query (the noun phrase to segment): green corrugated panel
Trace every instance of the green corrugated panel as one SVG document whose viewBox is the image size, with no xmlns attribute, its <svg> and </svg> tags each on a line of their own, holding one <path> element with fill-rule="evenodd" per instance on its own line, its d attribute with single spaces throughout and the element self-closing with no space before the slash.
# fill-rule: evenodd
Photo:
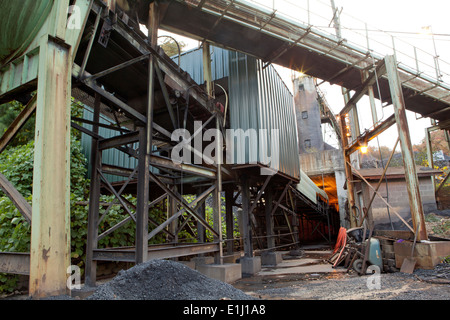
<svg viewBox="0 0 450 320">
<path fill-rule="evenodd" d="M 107 149 L 102 152 L 102 163 L 121 167 L 134 170 L 138 164 L 138 160 L 116 149 Z M 91 152 L 92 138 L 84 133 L 83 132 L 81 140 L 83 153 L 88 161 L 88 176 L 90 179 L 91 165 L 90 161 L 91 157 Z M 119 132 L 110 129 L 99 127 L 99 135 L 104 138 L 111 138 L 120 134 Z M 92 121 L 93 119 L 93 112 L 91 108 L 85 107 L 83 118 Z M 105 175 L 111 183 L 125 180 L 126 178 L 121 176 Z M 111 121 L 101 115 L 99 122 L 103 124 L 114 125 Z M 83 124 L 87 129 L 92 130 L 92 125 Z M 160 172 L 156 168 L 152 168 L 152 172 L 156 174 Z M 139 144 L 135 143 L 132 147 L 137 150 Z"/>
<path fill-rule="evenodd" d="M 0 65 L 1 65 L 23 53 L 28 46 L 30 45 L 34 38 L 42 27 L 48 16 L 53 6 L 54 0 L 0 0 Z"/>
<path fill-rule="evenodd" d="M 187 72 L 196 83 L 200 84 L 204 83 L 203 64 L 203 48 L 197 48 L 188 51 L 181 54 L 181 69 Z M 229 76 L 228 54 L 228 50 L 212 46 L 210 47 L 211 57 L 211 69 L 213 81 Z M 178 63 L 178 55 L 171 58 L 175 61 L 174 62 Z"/>
<path fill-rule="evenodd" d="M 253 130 L 257 133 L 257 144 L 250 147 L 256 148 L 256 152 L 249 152 L 250 148 L 241 143 L 240 150 L 235 149 L 234 161 L 238 164 L 251 163 L 257 162 L 267 164 L 272 156 L 270 151 L 275 143 L 279 150 L 278 164 L 274 166 L 272 161 L 270 166 L 279 172 L 296 179 L 300 179 L 300 165 L 297 141 L 297 133 L 295 113 L 292 95 L 281 79 L 275 69 L 271 66 L 263 69 L 263 62 L 252 57 L 236 52 L 230 52 L 230 76 L 229 80 L 230 88 L 230 117 L 231 129 L 244 131 Z M 279 139 L 272 141 L 273 130 L 278 130 Z"/>
</svg>

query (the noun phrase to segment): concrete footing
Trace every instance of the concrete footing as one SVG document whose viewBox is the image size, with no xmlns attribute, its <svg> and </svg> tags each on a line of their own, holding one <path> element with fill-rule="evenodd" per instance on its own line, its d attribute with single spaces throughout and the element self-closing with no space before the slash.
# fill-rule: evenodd
<svg viewBox="0 0 450 320">
<path fill-rule="evenodd" d="M 191 264 L 193 261 L 194 265 L 194 269 L 198 269 L 199 266 L 206 265 L 214 264 L 214 257 L 210 256 L 206 256 L 202 257 L 195 257 L 190 260 Z"/>
<path fill-rule="evenodd" d="M 232 283 L 242 278 L 242 269 L 240 264 L 234 264 L 229 263 L 227 264 L 205 264 L 197 266 L 197 271 L 211 278 L 224 282 L 228 283 Z"/>
<path fill-rule="evenodd" d="M 241 253 L 239 252 L 234 252 L 236 253 L 231 253 L 233 254 L 223 256 L 223 263 L 236 263 L 241 257 Z"/>
<path fill-rule="evenodd" d="M 242 266 L 242 276 L 245 277 L 252 276 L 261 271 L 261 257 L 251 257 L 253 258 L 248 257 L 244 257 L 240 259 L 240 262 Z"/>
<path fill-rule="evenodd" d="M 282 262 L 282 253 L 280 252 L 262 252 L 261 255 L 261 264 L 265 266 L 275 266 Z"/>
<path fill-rule="evenodd" d="M 428 241 L 416 243 L 414 250 L 413 256 L 416 260 L 416 268 L 428 269 L 432 269 L 438 264 L 446 257 L 450 255 L 450 241 Z M 404 259 L 411 257 L 411 253 L 413 242 L 411 241 L 405 241 L 401 242 L 394 242 L 394 247 L 396 267 L 401 268 Z"/>
</svg>

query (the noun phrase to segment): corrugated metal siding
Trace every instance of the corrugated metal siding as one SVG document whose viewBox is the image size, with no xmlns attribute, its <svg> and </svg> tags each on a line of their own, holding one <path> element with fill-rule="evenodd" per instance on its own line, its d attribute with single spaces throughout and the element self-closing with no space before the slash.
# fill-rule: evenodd
<svg viewBox="0 0 450 320">
<path fill-rule="evenodd" d="M 295 179 L 300 179 L 300 165 L 297 138 L 297 128 L 293 97 L 290 91 L 286 86 L 273 66 L 263 67 L 262 61 L 244 54 L 215 47 L 211 47 L 211 65 L 213 81 L 229 76 L 230 117 L 231 129 L 241 129 L 245 131 L 252 129 L 256 130 L 258 142 L 256 148 L 256 154 L 249 152 L 249 148 L 240 143 L 240 150 L 235 149 L 234 156 L 234 163 L 243 164 L 259 162 L 264 164 L 268 163 L 270 153 L 265 152 L 271 148 L 271 129 L 279 129 L 279 161 L 278 166 L 273 168 L 280 172 Z M 181 68 L 190 74 L 193 80 L 200 84 L 204 83 L 202 48 L 190 50 L 181 55 Z M 267 129 L 266 134 L 260 135 L 260 129 Z M 173 60 L 178 62 L 178 57 L 174 56 Z"/>
<path fill-rule="evenodd" d="M 110 149 L 102 151 L 102 163 L 135 170 L 138 163 L 137 159 L 129 156 L 126 154 L 116 149 Z M 82 133 L 81 141 L 83 153 L 88 161 L 88 178 L 90 178 L 91 168 L 92 166 L 90 161 L 91 157 L 91 152 L 92 138 L 88 135 Z M 121 133 L 110 129 L 99 127 L 99 135 L 104 138 L 111 138 Z M 92 121 L 93 119 L 93 110 L 86 106 L 84 110 L 83 117 L 84 119 Z M 104 175 L 110 183 L 126 180 L 124 177 L 111 175 Z M 111 125 L 112 123 L 102 116 L 100 116 L 100 123 Z M 92 126 L 87 124 L 82 124 L 86 128 L 92 131 Z M 136 149 L 138 147 L 138 143 L 137 143 L 132 146 Z"/>
<path fill-rule="evenodd" d="M 191 76 L 193 80 L 199 84 L 204 84 L 203 65 L 203 48 L 196 48 L 181 54 L 181 59 L 180 65 L 182 70 L 186 71 Z M 213 81 L 222 78 L 228 77 L 229 73 L 229 62 L 228 51 L 224 49 L 212 46 L 210 47 L 211 57 L 211 67 Z M 172 57 L 172 59 L 178 64 L 178 56 Z"/>
<path fill-rule="evenodd" d="M 270 151 L 273 143 L 277 143 L 279 150 L 279 156 L 278 165 L 271 167 L 279 172 L 296 179 L 300 179 L 300 167 L 297 137 L 296 119 L 292 95 L 274 68 L 270 66 L 264 69 L 262 61 L 240 53 L 230 51 L 230 118 L 231 128 L 244 130 L 255 129 L 258 134 L 257 161 L 264 164 L 269 163 Z M 251 159 L 247 148 L 245 152 L 236 150 L 235 159 L 236 163 L 249 162 L 256 160 Z M 278 130 L 279 141 L 272 141 L 273 129 Z"/>
</svg>

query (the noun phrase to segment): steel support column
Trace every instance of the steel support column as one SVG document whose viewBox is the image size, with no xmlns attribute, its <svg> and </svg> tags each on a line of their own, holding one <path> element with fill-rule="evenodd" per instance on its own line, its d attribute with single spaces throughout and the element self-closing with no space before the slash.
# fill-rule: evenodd
<svg viewBox="0 0 450 320">
<path fill-rule="evenodd" d="M 206 230 L 204 226 L 198 221 L 197 222 L 197 238 L 199 243 L 204 243 L 206 239 Z M 204 203 L 202 203 L 198 211 L 199 215 L 202 219 L 206 219 L 206 207 Z M 205 188 L 201 187 L 200 186 L 197 190 L 197 194 L 196 196 L 197 198 L 201 196 L 205 190 Z"/>
<path fill-rule="evenodd" d="M 265 202 L 265 211 L 266 225 L 267 247 L 271 252 L 275 246 L 274 229 L 274 219 L 272 214 L 273 196 L 273 190 L 272 185 L 268 185 L 264 194 Z"/>
<path fill-rule="evenodd" d="M 148 223 L 149 183 L 150 179 L 149 175 L 150 157 L 150 153 L 147 153 L 148 138 L 147 135 L 147 128 L 142 127 L 140 130 L 139 153 L 138 162 L 138 172 L 137 195 L 136 220 L 136 235 L 135 244 L 136 248 L 135 259 L 136 264 L 142 263 L 147 260 L 148 246 Z"/>
<path fill-rule="evenodd" d="M 345 119 L 341 113 L 340 120 L 340 125 L 342 140 L 342 144 L 344 160 L 344 164 L 346 179 L 347 190 L 349 206 L 349 210 L 348 214 L 350 219 L 350 228 L 356 227 L 356 216 L 355 203 L 354 187 L 352 182 L 353 178 L 352 170 L 349 164 L 351 160 L 350 159 L 350 155 L 345 152 L 348 146 L 348 139 L 345 130 L 346 126 Z"/>
<path fill-rule="evenodd" d="M 167 217 L 168 219 L 173 216 L 178 212 L 177 204 L 176 200 L 172 197 L 171 196 L 167 196 Z M 174 236 L 174 238 L 169 240 L 176 242 L 178 242 L 178 234 L 177 232 L 178 220 L 174 220 L 169 226 L 168 229 Z M 173 191 L 174 193 L 178 193 L 178 189 L 176 185 L 173 186 Z"/>
<path fill-rule="evenodd" d="M 425 225 L 422 202 L 419 190 L 419 185 L 414 158 L 407 119 L 405 105 L 402 88 L 397 69 L 397 64 L 395 56 L 386 56 L 385 61 L 389 84 L 399 136 L 402 153 L 403 162 L 405 170 L 405 175 L 413 225 L 413 229 L 416 230 L 419 225 L 418 240 L 427 240 L 428 238 Z"/>
<path fill-rule="evenodd" d="M 205 41 L 203 44 L 203 60 L 204 78 L 206 85 L 206 91 L 208 95 L 208 97 L 210 100 L 213 96 L 212 74 L 211 63 L 210 44 Z"/>
<path fill-rule="evenodd" d="M 88 223 L 86 254 L 85 283 L 89 286 L 95 286 L 96 280 L 96 261 L 93 260 L 93 251 L 97 249 L 98 239 L 98 226 L 100 198 L 100 178 L 98 170 L 101 168 L 102 158 L 102 152 L 98 149 L 99 143 L 98 138 L 92 137 L 91 154 L 91 175 L 89 200 Z M 100 96 L 96 94 L 94 106 L 93 123 L 99 123 L 100 117 Z M 93 133 L 98 135 L 99 129 L 99 125 L 93 124 L 92 129 Z"/>
<path fill-rule="evenodd" d="M 425 139 L 427 151 L 427 155 L 428 165 L 429 168 L 434 169 L 434 163 L 432 147 L 431 136 L 431 132 L 433 128 L 433 127 L 429 128 L 425 128 Z M 434 193 L 436 189 L 435 181 L 435 177 L 433 176 L 431 176 L 431 180 L 433 188 Z"/>
<path fill-rule="evenodd" d="M 33 212 L 30 253 L 30 282 L 29 293 L 34 299 L 53 295 L 66 294 L 68 290 L 66 285 L 67 275 L 67 269 L 70 264 L 70 88 L 72 52 L 70 46 L 48 35 L 41 37 L 37 98 L 33 187 Z"/>
<path fill-rule="evenodd" d="M 138 264 L 146 261 L 148 253 L 148 223 L 150 168 L 150 158 L 152 150 L 153 140 L 153 115 L 155 102 L 154 95 L 155 80 L 154 78 L 155 70 L 154 66 L 156 60 L 152 53 L 149 57 L 148 84 L 148 97 L 147 104 L 146 127 L 142 129 L 139 146 L 139 155 L 138 186 L 136 218 L 136 251 L 135 262 Z M 149 8 L 149 18 L 148 25 L 150 46 L 155 50 L 157 43 L 157 34 L 159 26 L 159 7 L 157 3 L 153 2 Z"/>
<path fill-rule="evenodd" d="M 226 217 L 226 236 L 227 240 L 226 244 L 227 250 L 227 254 L 231 254 L 235 251 L 233 246 L 234 240 L 233 241 L 234 235 L 234 228 L 233 205 L 233 187 L 229 186 L 228 185 L 225 189 L 225 195 Z"/>
<path fill-rule="evenodd" d="M 242 226 L 243 234 L 240 236 L 243 238 L 244 246 L 244 255 L 249 258 L 253 257 L 253 248 L 252 229 L 249 210 L 250 208 L 250 198 L 249 181 L 247 176 L 243 176 L 241 179 L 241 186 L 242 208 Z"/>
<path fill-rule="evenodd" d="M 222 191 L 222 176 L 221 167 L 223 162 L 222 157 L 223 159 L 222 133 L 220 129 L 220 119 L 219 115 L 216 115 L 216 128 L 217 134 L 215 138 L 216 146 L 215 148 L 217 169 L 216 174 L 216 187 L 213 194 L 213 216 L 214 214 L 213 222 L 214 228 L 218 234 L 214 238 L 214 242 L 217 242 L 219 245 L 219 251 L 215 255 L 215 264 L 223 264 L 223 253 L 222 230 L 222 218 L 221 220 L 222 212 L 222 201 L 221 197 Z"/>
</svg>

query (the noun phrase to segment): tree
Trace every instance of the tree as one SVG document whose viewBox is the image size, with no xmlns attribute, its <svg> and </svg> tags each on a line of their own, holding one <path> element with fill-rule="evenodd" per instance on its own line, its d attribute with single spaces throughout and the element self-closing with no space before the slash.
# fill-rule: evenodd
<svg viewBox="0 0 450 320">
<path fill-rule="evenodd" d="M 431 132 L 430 136 L 431 140 L 431 144 L 433 152 L 441 150 L 446 154 L 449 155 L 450 153 L 449 147 L 449 143 L 445 140 L 445 135 L 443 130 L 437 130 L 439 131 L 435 131 Z M 427 150 L 425 138 L 420 142 L 422 143 L 413 146 L 413 150 L 419 152 L 426 152 Z"/>
<path fill-rule="evenodd" d="M 383 159 L 383 160 L 387 161 L 392 151 L 389 147 L 385 146 L 380 146 L 380 148 L 369 147 L 368 152 L 369 155 L 379 160 Z"/>
<path fill-rule="evenodd" d="M 13 101 L 5 104 L 0 105 L 0 136 L 4 134 L 4 133 L 24 108 L 24 107 L 19 101 Z M 9 145 L 12 146 L 24 145 L 34 138 L 35 115 L 33 115 L 25 124 L 22 128 L 17 134 L 15 138 L 11 141 Z"/>
<path fill-rule="evenodd" d="M 177 56 L 179 53 L 178 46 L 176 42 L 173 39 L 169 38 L 167 39 L 169 40 L 165 40 L 161 46 L 161 47 L 164 51 L 169 57 Z M 183 51 L 183 47 L 184 49 L 187 45 L 183 42 L 178 41 L 178 43 L 180 47 L 180 52 L 182 53 Z"/>
</svg>

